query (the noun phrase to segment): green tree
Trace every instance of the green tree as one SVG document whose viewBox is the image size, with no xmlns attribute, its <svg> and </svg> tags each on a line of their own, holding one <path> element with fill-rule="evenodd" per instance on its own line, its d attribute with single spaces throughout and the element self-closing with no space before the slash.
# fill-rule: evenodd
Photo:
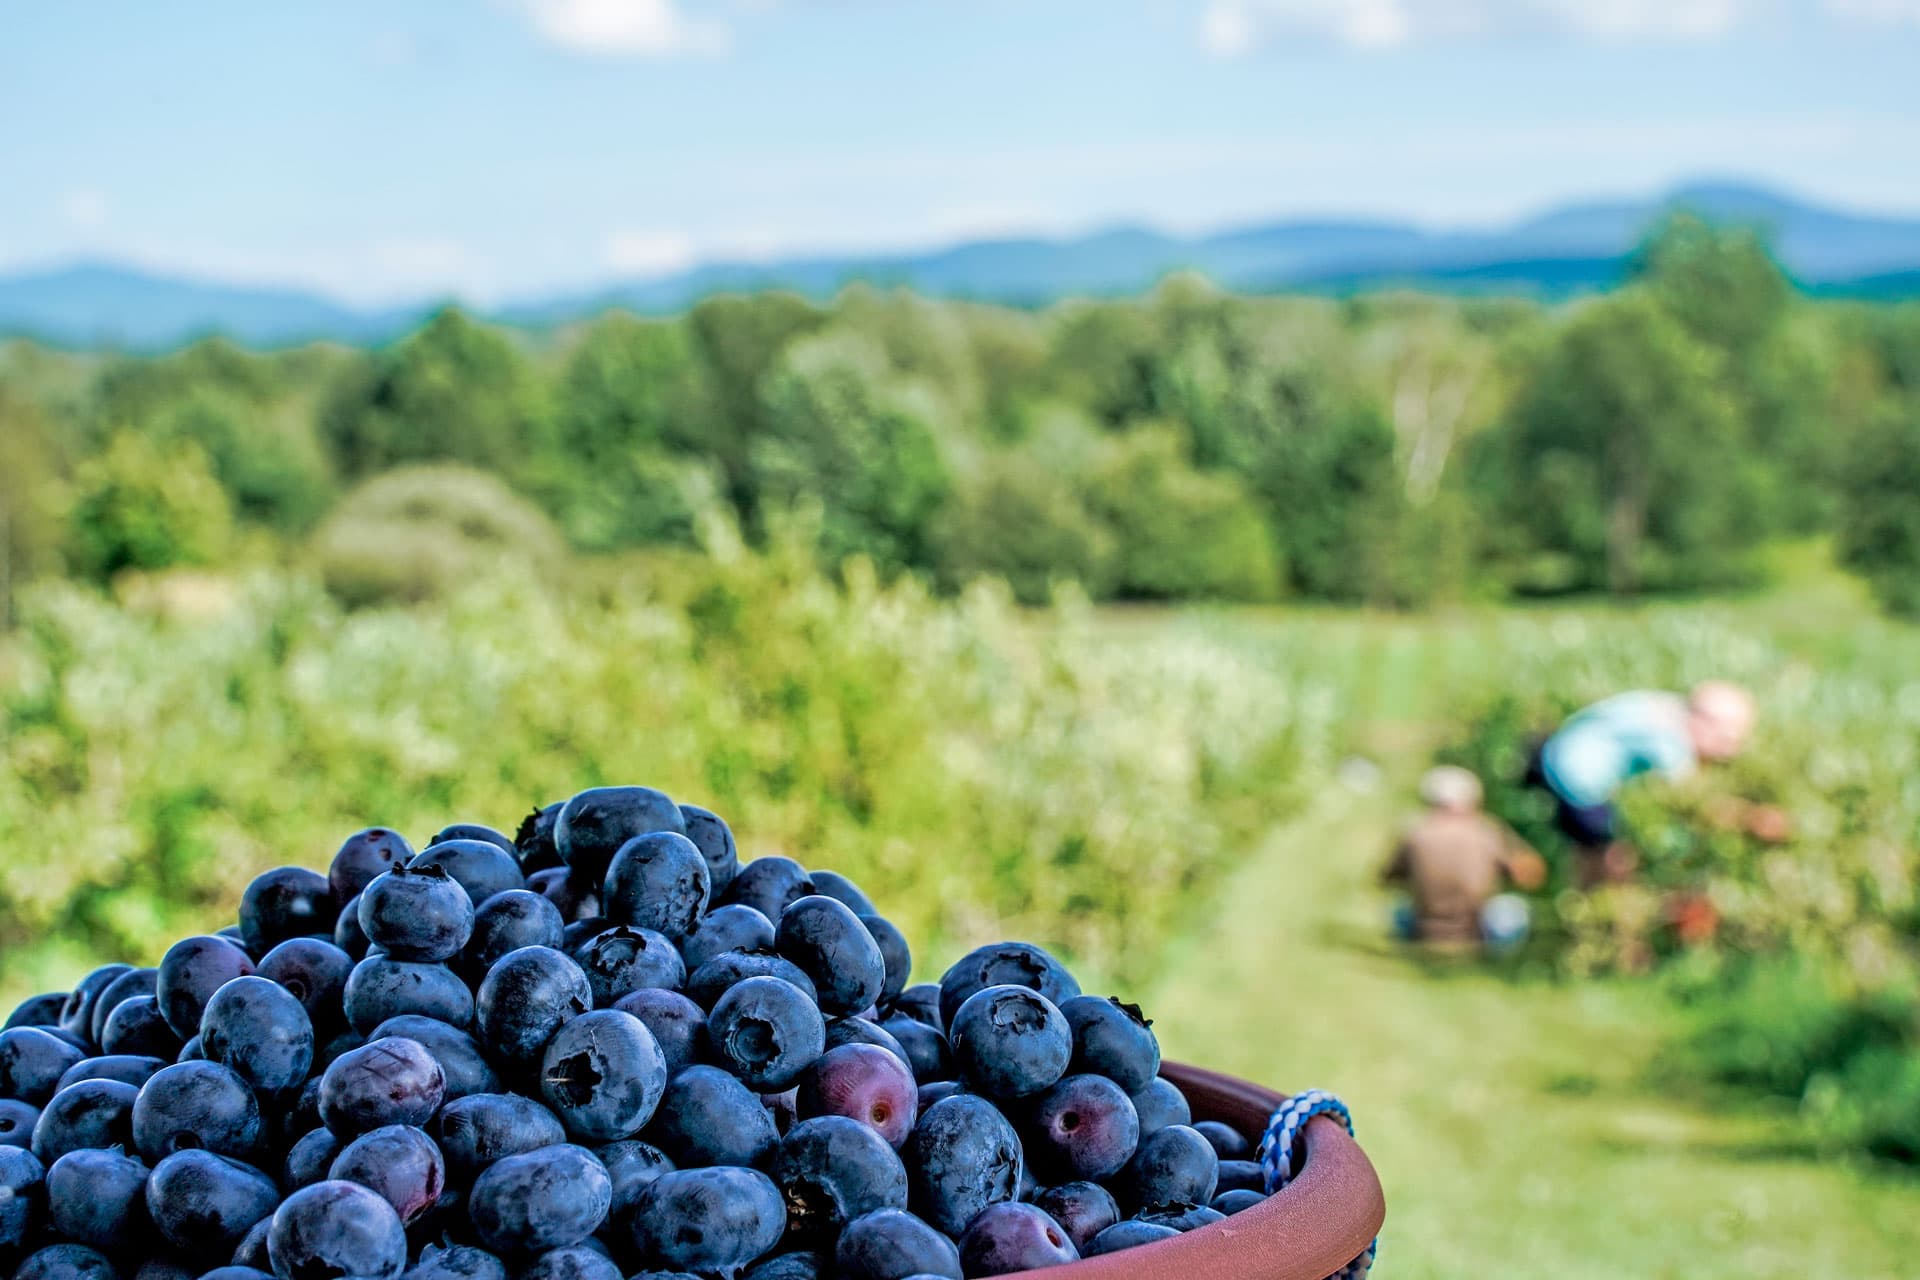
<svg viewBox="0 0 1920 1280">
<path fill-rule="evenodd" d="M 75 497 L 68 516 L 66 545 L 69 562 L 81 575 L 103 583 L 123 570 L 155 570 L 216 562 L 227 549 L 232 528 L 229 499 L 214 475 L 203 450 L 188 441 L 162 447 L 131 431 L 114 435 L 103 454 L 82 462 L 75 477 Z"/>
<path fill-rule="evenodd" d="M 1143 428 L 1113 443 L 1088 487 L 1087 504 L 1112 532 L 1114 547 L 1111 575 L 1115 592 L 1131 599 L 1271 600 L 1279 591 L 1280 573 L 1273 536 L 1250 497 L 1236 480 L 1224 474 L 1195 472 L 1187 462 L 1178 432 Z"/>
<path fill-rule="evenodd" d="M 1497 550 L 1512 562 L 1537 565 L 1542 554 L 1560 567 L 1545 578 L 1558 586 L 1632 592 L 1647 586 L 1707 585 L 1735 580 L 1748 571 L 1751 552 L 1768 527 L 1760 505 L 1766 463 L 1757 457 L 1722 384 L 1720 357 L 1693 337 L 1649 289 L 1632 288 L 1581 307 L 1536 361 L 1504 426 L 1491 437 L 1480 480 L 1489 501 Z M 1544 585 L 1538 569 L 1517 569 L 1522 584 Z"/>
<path fill-rule="evenodd" d="M 518 350 L 501 332 L 470 320 L 459 308 L 448 307 L 435 314 L 420 330 L 347 370 L 321 417 L 322 434 L 342 475 L 360 477 L 406 462 L 450 460 L 511 475 L 523 467 L 537 436 L 537 389 Z"/>
<path fill-rule="evenodd" d="M 698 409 L 675 422 L 668 440 L 677 450 L 710 458 L 720 476 L 723 492 L 748 530 L 759 532 L 761 498 L 753 452 L 768 430 L 763 384 L 780 363 L 789 344 L 823 326 L 824 315 L 801 297 L 783 292 L 745 296 L 717 296 L 700 301 L 689 311 L 685 323 L 700 369 L 700 401 Z"/>
<path fill-rule="evenodd" d="M 1919 401 L 1912 401 L 1898 410 L 1891 410 L 1861 437 L 1847 471 L 1847 488 L 1840 527 L 1839 548 L 1841 561 L 1863 575 L 1887 610 L 1907 616 L 1920 616 L 1920 416 Z"/>
<path fill-rule="evenodd" d="M 910 389 L 890 382 L 882 353 L 855 334 L 826 333 L 795 344 L 766 384 L 760 415 L 766 426 L 751 455 L 753 483 L 761 504 L 770 509 L 817 503 L 822 510 L 821 548 L 832 561 L 861 554 L 887 570 L 932 566 L 932 523 L 953 486 L 924 402 L 916 403 Z"/>
<path fill-rule="evenodd" d="M 4 383 L 0 383 L 0 630 L 11 626 L 14 620 L 13 602 L 18 585 L 55 567 L 61 535 L 56 503 L 61 480 L 59 459 L 50 428 L 36 406 L 10 392 Z"/>
</svg>

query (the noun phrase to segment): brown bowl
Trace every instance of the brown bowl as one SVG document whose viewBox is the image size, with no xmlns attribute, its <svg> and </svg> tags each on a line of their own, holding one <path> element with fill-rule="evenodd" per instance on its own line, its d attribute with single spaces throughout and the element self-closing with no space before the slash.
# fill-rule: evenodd
<svg viewBox="0 0 1920 1280">
<path fill-rule="evenodd" d="M 1021 1273 L 1058 1280 L 1324 1280 L 1357 1258 L 1377 1235 L 1386 1215 L 1381 1183 L 1365 1154 L 1337 1120 L 1316 1116 L 1303 1130 L 1304 1160 L 1292 1183 L 1266 1201 L 1220 1222 L 1163 1241 L 1045 1271 Z M 1168 1062 L 1161 1072 L 1187 1095 L 1195 1120 L 1219 1120 L 1257 1137 L 1285 1096 L 1249 1082 L 1187 1065 Z"/>
</svg>

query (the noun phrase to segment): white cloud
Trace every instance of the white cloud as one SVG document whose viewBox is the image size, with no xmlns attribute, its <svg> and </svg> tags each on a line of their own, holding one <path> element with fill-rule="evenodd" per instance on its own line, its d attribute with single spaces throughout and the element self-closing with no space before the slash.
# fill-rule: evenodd
<svg viewBox="0 0 1920 1280">
<path fill-rule="evenodd" d="M 607 239 L 605 261 L 609 268 L 627 277 L 649 278 L 669 275 L 690 267 L 696 261 L 696 249 L 692 239 L 683 233 L 671 231 L 626 229 L 614 232 Z"/>
<path fill-rule="evenodd" d="M 1867 23 L 1889 25 L 1920 24 L 1920 0 L 1825 0 L 1825 9 L 1840 17 Z"/>
<path fill-rule="evenodd" d="M 1212 0 L 1202 17 L 1199 37 L 1204 48 L 1220 57 L 1237 57 L 1274 42 L 1291 39 L 1330 41 L 1355 48 L 1386 48 L 1433 40 L 1458 40 L 1524 34 L 1559 34 L 1606 42 L 1697 40 L 1713 38 L 1736 28 L 1767 0 Z M 1920 0 L 1826 0 L 1831 5 L 1874 6 L 1920 5 Z"/>
<path fill-rule="evenodd" d="M 109 208 L 106 199 L 100 192 L 90 189 L 77 189 L 65 193 L 60 202 L 61 214 L 68 224 L 80 230 L 97 230 L 105 226 L 109 218 Z"/>
<path fill-rule="evenodd" d="M 685 16 L 676 0 L 511 0 L 514 6 L 525 13 L 541 37 L 577 53 L 608 56 L 664 56 L 680 54 L 712 54 L 726 51 L 730 36 L 724 24 Z"/>
</svg>

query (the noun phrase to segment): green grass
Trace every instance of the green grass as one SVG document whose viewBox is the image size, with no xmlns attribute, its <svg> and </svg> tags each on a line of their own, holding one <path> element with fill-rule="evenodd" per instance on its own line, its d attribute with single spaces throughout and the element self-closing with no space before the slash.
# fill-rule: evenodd
<svg viewBox="0 0 1920 1280">
<path fill-rule="evenodd" d="M 1452 675 L 1470 673 L 1502 615 L 1475 612 L 1422 620 L 1344 615 L 1225 615 L 1189 622 L 1257 648 L 1286 626 L 1306 626 L 1352 675 L 1339 683 L 1354 707 L 1349 744 L 1384 765 L 1386 784 L 1367 794 L 1329 788 L 1305 818 L 1276 828 L 1223 885 L 1203 924 L 1174 946 L 1143 998 L 1170 1054 L 1287 1088 L 1328 1087 L 1347 1099 L 1388 1192 L 1389 1216 L 1377 1276 L 1394 1279 L 1497 1276 L 1640 1278 L 1888 1277 L 1911 1274 L 1920 1251 L 1920 1185 L 1908 1173 L 1814 1158 L 1792 1116 L 1662 1092 L 1655 1063 L 1683 1017 L 1648 984 L 1515 982 L 1472 967 L 1425 965 L 1383 942 L 1384 900 L 1372 881 L 1401 813 L 1406 781 L 1423 760 Z M 1109 620 L 1114 638 L 1148 638 L 1151 620 L 1140 615 Z M 1808 648 L 1835 642 L 1830 614 L 1824 631 L 1808 630 Z M 1778 617 L 1775 601 L 1752 605 Z"/>
</svg>

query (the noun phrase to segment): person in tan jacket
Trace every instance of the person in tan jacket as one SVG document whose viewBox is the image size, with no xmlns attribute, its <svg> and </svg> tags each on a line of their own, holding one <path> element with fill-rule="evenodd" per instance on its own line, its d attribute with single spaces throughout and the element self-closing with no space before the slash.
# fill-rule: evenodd
<svg viewBox="0 0 1920 1280">
<path fill-rule="evenodd" d="M 1402 938 L 1449 949 L 1483 945 L 1501 949 L 1517 944 L 1526 935 L 1528 912 L 1524 900 L 1503 890 L 1510 884 L 1526 890 L 1539 887 L 1545 881 L 1545 863 L 1509 829 L 1482 811 L 1483 790 L 1479 779 L 1463 768 L 1444 766 L 1429 770 L 1419 785 L 1425 812 L 1407 828 L 1383 874 L 1383 882 L 1405 886 L 1411 898 L 1396 915 L 1396 931 Z"/>
</svg>

